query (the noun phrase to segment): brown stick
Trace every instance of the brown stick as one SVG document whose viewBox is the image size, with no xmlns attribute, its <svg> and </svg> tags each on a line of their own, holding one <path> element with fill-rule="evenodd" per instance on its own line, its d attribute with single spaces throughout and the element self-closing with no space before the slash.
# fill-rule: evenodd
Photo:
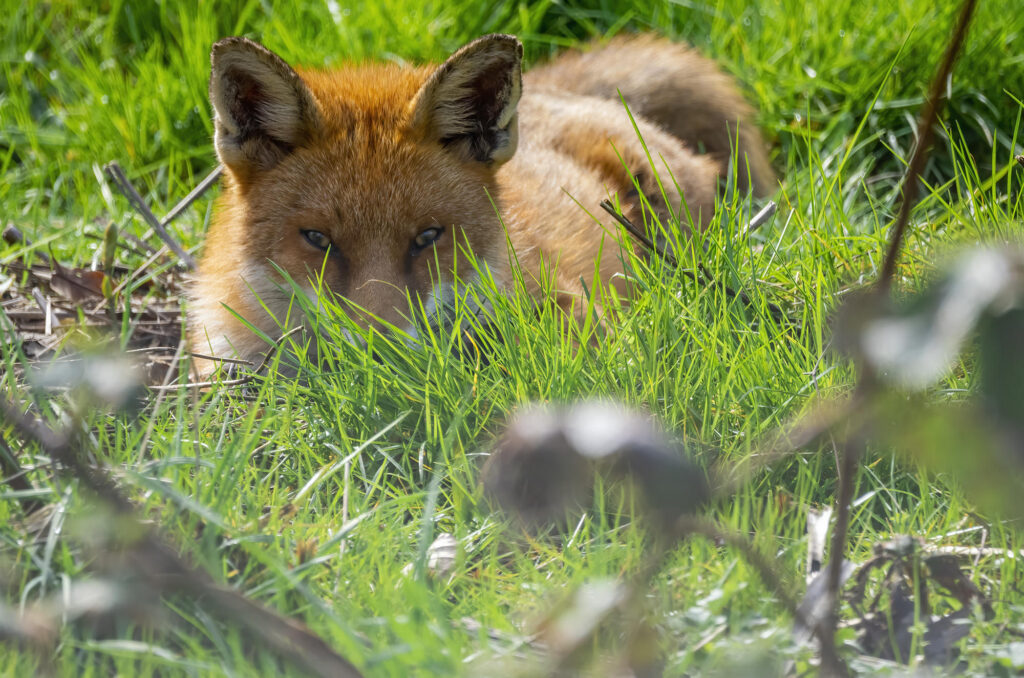
<svg viewBox="0 0 1024 678">
<path fill-rule="evenodd" d="M 4 229 L 2 233 L 3 240 L 9 244 L 14 245 L 19 245 L 26 248 L 32 248 L 33 242 L 29 239 L 13 224 L 9 224 Z M 35 255 L 46 264 L 50 264 L 50 257 L 46 252 L 40 251 L 35 251 Z"/>
<path fill-rule="evenodd" d="M 213 170 L 191 191 L 169 211 L 161 221 L 161 224 L 166 227 L 186 209 L 213 186 L 219 179 L 223 171 L 223 167 L 219 165 Z"/>
<path fill-rule="evenodd" d="M 825 402 L 817 405 L 810 411 L 777 427 L 773 431 L 761 437 L 769 442 L 759 444 L 753 453 L 739 463 L 727 468 L 725 463 L 712 469 L 712 494 L 717 497 L 730 497 L 757 473 L 822 437 L 841 422 L 862 416 L 866 400 L 850 398 L 839 402 Z"/>
<path fill-rule="evenodd" d="M 178 593 L 213 602 L 212 610 L 219 613 L 227 620 L 244 628 L 268 647 L 315 675 L 327 677 L 361 678 L 362 674 L 347 660 L 332 650 L 324 640 L 299 623 L 250 600 L 239 593 L 214 582 L 208 573 L 187 563 L 177 554 L 177 550 L 161 539 L 137 517 L 134 507 L 105 470 L 83 463 L 75 442 L 64 433 L 57 432 L 42 422 L 22 412 L 13 402 L 4 397 L 0 401 L 0 417 L 8 421 L 24 439 L 34 441 L 53 459 L 59 463 L 58 470 L 78 479 L 82 486 L 99 501 L 107 504 L 118 514 L 130 521 L 143 536 L 127 549 L 139 573 L 147 579 L 153 589 L 163 595 Z"/>
<path fill-rule="evenodd" d="M 818 638 L 823 672 L 829 667 L 837 667 L 838 673 L 822 675 L 847 675 L 845 664 L 839 655 L 832 635 L 822 635 L 829 632 L 819 624 L 815 624 L 805 615 L 798 602 L 789 593 L 789 588 L 781 577 L 772 561 L 761 552 L 745 534 L 724 530 L 712 521 L 700 518 L 693 517 L 684 519 L 678 526 L 683 530 L 702 535 L 712 539 L 717 539 L 741 552 L 748 563 L 755 569 L 765 585 L 773 592 L 795 621 L 809 630 Z"/>
<path fill-rule="evenodd" d="M 927 157 L 935 123 L 945 101 L 942 94 L 965 39 L 977 0 L 965 0 L 962 7 L 949 44 L 931 85 L 928 97 L 923 107 L 917 130 L 917 142 L 907 168 L 902 185 L 902 200 L 889 247 L 878 282 L 878 290 L 882 293 L 887 292 L 891 286 L 895 271 L 898 256 L 912 208 L 917 200 L 920 178 Z"/>
<path fill-rule="evenodd" d="M 0 434 L 0 469 L 4 476 L 3 482 L 16 491 L 23 492 L 30 492 L 35 489 L 28 480 L 18 461 L 13 449 L 7 443 L 1 431 Z M 39 499 L 27 497 L 21 499 L 19 503 L 26 514 L 31 513 L 42 507 L 43 503 Z"/>
<path fill-rule="evenodd" d="M 902 200 L 885 260 L 874 293 L 880 298 L 891 289 L 899 253 L 912 209 L 917 199 L 919 181 L 927 157 L 934 126 L 943 104 L 942 91 L 949 78 L 964 41 L 977 0 L 964 0 L 948 46 L 931 84 L 928 98 L 923 106 L 917 130 L 918 141 L 907 167 L 902 186 Z M 822 623 L 827 626 L 818 633 L 822 641 L 822 675 L 846 676 L 850 672 L 839 656 L 835 644 L 835 634 L 838 624 L 839 593 L 843 558 L 849 525 L 849 515 L 856 474 L 864 447 L 864 439 L 858 432 L 845 439 L 839 450 L 839 473 L 835 512 L 836 522 L 831 541 L 827 577 L 827 592 L 830 608 Z M 876 376 L 867 365 L 861 365 L 861 373 L 853 397 L 867 399 L 879 389 Z"/>
<path fill-rule="evenodd" d="M 114 161 L 107 164 L 103 169 L 119 190 L 128 200 L 133 207 L 160 238 L 190 270 L 196 270 L 196 262 L 169 233 L 162 222 L 154 215 L 141 196 L 128 179 L 118 162 Z"/>
<path fill-rule="evenodd" d="M 675 268 L 679 268 L 679 264 L 676 258 L 668 251 L 664 247 L 660 247 L 653 242 L 625 216 L 618 213 L 609 200 L 603 200 L 599 205 L 646 248 L 653 254 L 665 259 Z M 684 274 L 693 281 L 711 286 L 722 291 L 730 298 L 738 298 L 749 307 L 754 304 L 746 293 L 737 291 L 719 282 L 702 263 L 698 263 L 698 267 L 704 279 L 690 271 L 682 270 Z M 784 321 L 788 320 L 784 311 L 773 303 L 765 302 L 770 313 L 776 321 Z"/>
<path fill-rule="evenodd" d="M 755 569 L 765 585 L 775 594 L 781 604 L 793 618 L 808 628 L 814 627 L 802 614 L 799 608 L 799 601 L 790 594 L 790 589 L 771 561 L 754 545 L 750 538 L 739 532 L 724 529 L 710 519 L 694 516 L 686 516 L 678 521 L 676 526 L 684 536 L 698 534 L 713 540 L 717 540 L 739 551 L 747 562 Z"/>
</svg>

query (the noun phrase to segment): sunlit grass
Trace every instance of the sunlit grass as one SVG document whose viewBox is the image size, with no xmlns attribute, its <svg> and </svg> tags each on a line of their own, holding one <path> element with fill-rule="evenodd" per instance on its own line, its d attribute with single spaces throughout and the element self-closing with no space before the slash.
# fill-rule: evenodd
<svg viewBox="0 0 1024 678">
<path fill-rule="evenodd" d="M 604 289 L 590 292 L 606 311 L 605 327 L 569 332 L 555 308 L 536 308 L 522 292 L 503 296 L 487 281 L 460 290 L 451 325 L 425 331 L 415 343 L 400 335 L 363 333 L 365 344 L 347 341 L 342 330 L 360 334 L 336 302 L 317 314 L 299 294 L 292 313 L 310 315 L 320 337 L 314 357 L 301 350 L 310 339 L 296 335 L 274 360 L 298 362 L 299 378 L 271 372 L 243 387 L 169 391 L 134 415 L 85 414 L 92 445 L 164 534 L 220 580 L 305 623 L 372 676 L 477 675 L 478 662 L 512 660 L 533 623 L 559 597 L 584 581 L 635 571 L 651 538 L 642 525 L 612 519 L 619 507 L 587 516 L 571 540 L 522 545 L 482 503 L 476 480 L 489 444 L 508 414 L 527 402 L 611 397 L 648 412 L 706 466 L 748 458 L 764 434 L 822 400 L 848 393 L 855 372 L 832 351 L 832 316 L 846 293 L 875 278 L 898 197 L 898 179 L 913 142 L 913 121 L 956 7 L 921 1 L 882 5 L 788 0 L 770 7 L 731 0 L 712 2 L 509 3 L 472 0 L 426 3 L 393 0 L 361 6 L 252 2 L 229 10 L 202 3 L 114 3 L 102 10 L 79 3 L 5 4 L 0 35 L 0 210 L 44 250 L 68 264 L 89 265 L 110 219 L 141 238 L 147 229 L 102 177 L 99 166 L 117 158 L 160 214 L 214 166 L 206 91 L 209 45 L 224 34 L 251 34 L 294 63 L 317 64 L 369 58 L 416 61 L 440 58 L 481 32 L 508 31 L 522 36 L 531 62 L 587 37 L 646 27 L 692 42 L 736 76 L 758 110 L 782 183 L 775 218 L 752 233 L 746 227 L 760 204 L 728 194 L 712 229 L 675 249 L 679 270 L 636 254 L 626 237 L 605 247 L 622 251 L 641 296 L 621 309 Z M 900 270 L 904 293 L 923 287 L 940 256 L 959 243 L 1017 237 L 1024 212 L 1013 155 L 1020 152 L 1024 17 L 1010 1 L 983 3 L 953 81 L 950 113 L 938 137 Z M 741 555 L 698 538 L 679 548 L 653 586 L 651 605 L 672 676 L 726 665 L 749 639 L 775 663 L 789 652 L 789 620 Z M 68 629 L 55 660 L 59 675 L 268 674 L 292 671 L 190 600 L 171 600 L 173 627 L 95 637 Z M 978 543 L 980 521 L 956 484 L 872 448 L 857 484 L 850 557 L 863 559 L 878 541 L 906 532 L 948 543 Z M 802 576 L 806 511 L 832 500 L 835 487 L 834 451 L 826 442 L 767 468 L 709 512 L 727 527 L 749 534 L 794 582 Z M 54 593 L 88 566 L 71 534 L 88 529 L 77 492 L 53 480 L 42 457 L 30 477 L 56 513 L 35 541 L 27 540 L 13 494 L 0 503 L 4 559 L 14 567 L 4 600 L 14 606 Z M 996 620 L 975 630 L 978 642 L 999 642 L 998 624 L 1021 624 L 1020 575 L 1010 562 L 981 562 L 975 578 L 998 603 Z M 434 583 L 402 572 L 440 530 L 459 539 L 459 562 L 449 580 Z M 199 248 L 210 211 L 205 198 L 172 227 L 187 246 Z M 0 648 L 0 674 L 29 675 L 36 665 L 31 654 Z M 956 398 L 973 383 L 969 365 L 960 365 L 935 397 Z M 1020 535 L 997 522 L 986 525 L 988 546 L 1020 549 Z M 749 294 L 749 304 L 690 278 L 700 264 L 720 283 Z M 14 367 L 23 358 L 12 350 L 3 354 L 3 387 L 21 390 Z M 61 396 L 39 394 L 41 410 L 56 421 Z M 0 244 L 0 264 L 26 254 Z M 990 660 L 976 651 L 967 656 L 981 674 Z M 769 303 L 784 308 L 789 321 L 772 318 Z"/>
</svg>

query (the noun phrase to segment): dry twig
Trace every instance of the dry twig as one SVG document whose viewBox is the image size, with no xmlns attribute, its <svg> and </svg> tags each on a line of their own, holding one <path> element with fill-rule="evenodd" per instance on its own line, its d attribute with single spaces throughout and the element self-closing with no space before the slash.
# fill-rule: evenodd
<svg viewBox="0 0 1024 678">
<path fill-rule="evenodd" d="M 923 107 L 917 130 L 917 143 L 904 176 L 901 206 L 892 233 L 890 244 L 874 294 L 881 296 L 890 290 L 895 273 L 896 263 L 908 222 L 911 210 L 916 202 L 920 177 L 925 164 L 934 127 L 943 102 L 942 91 L 949 78 L 965 38 L 977 0 L 965 0 L 945 53 L 930 86 L 929 95 Z M 826 628 L 820 630 L 823 676 L 846 676 L 850 672 L 838 655 L 835 645 L 835 633 L 839 622 L 838 612 L 842 565 L 849 523 L 849 515 L 856 473 L 864 447 L 863 436 L 853 435 L 840 446 L 839 465 L 839 487 L 837 492 L 835 512 L 836 522 L 831 541 L 829 565 L 827 572 L 827 587 L 830 612 L 823 619 Z M 878 391 L 877 377 L 867 365 L 863 365 L 853 398 L 867 398 Z"/>
<path fill-rule="evenodd" d="M 108 506 L 121 518 L 134 524 L 132 532 L 142 535 L 126 549 L 135 573 L 154 591 L 162 595 L 182 594 L 209 604 L 211 609 L 257 638 L 263 644 L 314 675 L 336 678 L 360 678 L 362 674 L 352 664 L 329 647 L 325 641 L 298 622 L 281 615 L 212 580 L 206 572 L 189 564 L 178 555 L 177 550 L 157 535 L 136 514 L 134 506 L 104 469 L 84 463 L 75 441 L 65 433 L 55 431 L 44 423 L 23 412 L 5 397 L 0 399 L 0 414 L 24 439 L 36 442 L 44 452 L 57 462 L 59 471 L 76 479 L 98 501 Z"/>
<path fill-rule="evenodd" d="M 599 205 L 650 252 L 662 258 L 675 268 L 679 268 L 679 262 L 667 249 L 652 242 L 642 230 L 638 228 L 626 217 L 616 211 L 614 205 L 608 200 L 603 200 Z M 687 277 L 696 282 L 705 284 L 721 291 L 731 298 L 738 298 L 746 305 L 753 306 L 753 302 L 746 293 L 734 290 L 728 286 L 718 281 L 702 263 L 697 264 L 702 277 L 688 270 L 681 270 Z M 788 318 L 783 310 L 773 303 L 765 302 L 766 307 L 774 319 L 779 322 L 786 322 Z M 774 202 L 756 215 L 754 219 L 761 218 L 765 220 L 771 215 L 762 217 Z"/>
<path fill-rule="evenodd" d="M 195 270 L 196 262 L 167 231 L 165 225 L 169 220 L 163 222 L 156 217 L 128 179 L 124 171 L 117 162 L 113 161 L 105 166 L 104 171 L 118 189 L 129 201 L 133 207 L 168 247 L 186 266 L 190 270 Z M 194 190 L 189 197 L 196 192 Z"/>
<path fill-rule="evenodd" d="M 900 250 L 912 207 L 916 204 L 920 178 L 925 165 L 935 124 L 944 104 L 943 90 L 949 78 L 966 36 L 977 0 L 965 0 L 942 61 L 931 84 L 928 96 L 923 106 L 916 133 L 917 142 L 905 173 L 902 186 L 902 201 L 878 283 L 878 290 L 884 293 L 890 288 L 895 272 L 897 258 Z"/>
</svg>

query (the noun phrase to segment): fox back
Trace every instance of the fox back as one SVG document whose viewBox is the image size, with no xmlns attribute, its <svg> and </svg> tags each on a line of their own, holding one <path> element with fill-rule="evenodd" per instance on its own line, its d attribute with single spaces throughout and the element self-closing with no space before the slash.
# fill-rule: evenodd
<svg viewBox="0 0 1024 678">
<path fill-rule="evenodd" d="M 501 287 L 511 283 L 509 241 L 537 295 L 538 270 L 543 261 L 558 261 L 559 303 L 570 306 L 585 284 L 607 283 L 622 267 L 614 253 L 597 262 L 605 231 L 575 201 L 589 207 L 616 193 L 627 215 L 643 220 L 637 187 L 648 196 L 659 193 L 647 158 L 661 158 L 677 180 L 657 208 L 665 215 L 679 213 L 683 202 L 699 228 L 711 218 L 722 159 L 694 154 L 678 131 L 638 115 L 636 124 L 648 148 L 644 148 L 609 82 L 582 81 L 575 55 L 540 69 L 534 87 L 523 94 L 520 41 L 511 36 L 491 35 L 467 44 L 440 66 L 412 68 L 370 64 L 327 70 L 295 70 L 266 48 L 244 38 L 228 38 L 213 45 L 210 96 L 215 114 L 215 147 L 225 171 L 224 187 L 207 239 L 190 306 L 190 336 L 195 352 L 251 358 L 267 347 L 238 317 L 273 336 L 285 323 L 293 295 L 277 271 L 284 271 L 312 300 L 325 293 L 343 298 L 364 323 L 385 322 L 410 329 L 408 297 L 419 298 L 428 311 L 447 300 L 455 271 L 473 270 L 463 260 L 467 248 Z M 750 130 L 740 150 L 768 166 L 740 98 L 723 78 L 707 98 L 719 102 L 723 91 L 735 98 L 705 111 L 724 131 L 730 123 Z M 712 63 L 689 54 L 678 66 L 684 73 L 716 72 Z M 586 92 L 559 86 L 559 67 Z M 632 80 L 643 80 L 644 65 L 637 62 Z M 682 92 L 691 110 L 696 106 L 693 91 Z M 651 98 L 633 93 L 641 106 Z"/>
</svg>

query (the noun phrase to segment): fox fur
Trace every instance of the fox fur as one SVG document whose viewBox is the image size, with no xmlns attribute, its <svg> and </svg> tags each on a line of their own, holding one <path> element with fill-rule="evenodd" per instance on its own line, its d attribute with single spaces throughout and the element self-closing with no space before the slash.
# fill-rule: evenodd
<svg viewBox="0 0 1024 678">
<path fill-rule="evenodd" d="M 408 328 L 408 292 L 432 310 L 450 295 L 453 271 L 472 271 L 463 261 L 467 244 L 499 286 L 511 286 L 513 253 L 531 293 L 541 299 L 541 266 L 555 262 L 556 302 L 569 311 L 585 286 L 610 283 L 622 271 L 620 257 L 608 247 L 600 257 L 604 233 L 613 229 L 592 219 L 600 201 L 616 194 L 626 216 L 643 224 L 637 185 L 663 217 L 684 203 L 698 229 L 711 220 L 719 181 L 736 149 L 738 186 L 760 195 L 772 190 L 775 179 L 750 111 L 731 79 L 691 48 L 650 36 L 620 38 L 588 50 L 567 53 L 522 75 L 522 44 L 512 35 L 488 35 L 465 45 L 440 66 L 405 67 L 392 64 L 349 65 L 328 70 L 294 69 L 266 48 L 245 38 L 226 38 L 213 45 L 210 96 L 215 118 L 215 148 L 226 173 L 188 307 L 192 351 L 220 357 L 254 358 L 267 347 L 237 316 L 269 335 L 278 334 L 292 297 L 276 269 L 283 270 L 311 296 L 330 293 L 347 300 L 366 325 L 382 321 Z M 669 203 L 662 203 L 649 158 L 663 177 Z M 619 99 L 619 91 L 629 106 L 643 144 Z M 312 282 L 323 271 L 322 289 Z"/>
</svg>

